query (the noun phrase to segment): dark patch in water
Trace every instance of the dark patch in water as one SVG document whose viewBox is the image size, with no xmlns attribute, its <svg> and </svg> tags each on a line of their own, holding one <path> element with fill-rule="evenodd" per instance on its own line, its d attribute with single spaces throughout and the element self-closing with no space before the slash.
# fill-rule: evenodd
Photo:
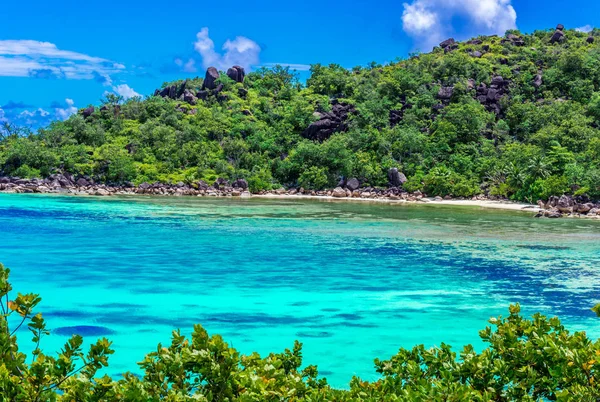
<svg viewBox="0 0 600 402">
<path fill-rule="evenodd" d="M 336 312 L 341 311 L 340 309 L 336 308 L 325 308 L 321 309 L 321 311 L 326 312 Z"/>
<path fill-rule="evenodd" d="M 342 314 L 337 314 L 332 317 L 335 318 L 340 318 L 350 320 L 359 320 L 363 318 L 361 316 L 357 314 L 341 313 Z"/>
<path fill-rule="evenodd" d="M 298 332 L 297 331 L 296 336 L 300 338 L 325 338 L 333 336 L 333 334 L 328 332 Z"/>
<path fill-rule="evenodd" d="M 296 302 L 289 304 L 292 306 L 296 307 L 307 306 L 311 304 L 310 302 L 302 301 L 298 302 Z"/>
<path fill-rule="evenodd" d="M 518 245 L 515 247 L 525 249 L 542 251 L 549 250 L 569 250 L 572 248 L 565 246 L 559 246 L 539 245 Z"/>
<path fill-rule="evenodd" d="M 59 327 L 52 331 L 54 333 L 58 335 L 65 336 L 79 335 L 82 336 L 101 336 L 112 335 L 116 332 L 106 327 L 96 326 L 84 326 L 79 326 Z"/>
</svg>

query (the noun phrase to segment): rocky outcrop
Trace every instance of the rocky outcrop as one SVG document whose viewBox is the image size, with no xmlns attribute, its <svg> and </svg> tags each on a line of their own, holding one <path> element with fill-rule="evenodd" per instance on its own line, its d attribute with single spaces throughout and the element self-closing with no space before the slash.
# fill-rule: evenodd
<svg viewBox="0 0 600 402">
<path fill-rule="evenodd" d="M 316 114 L 319 119 L 311 124 L 302 134 L 303 137 L 309 139 L 322 142 L 327 139 L 336 132 L 343 132 L 348 129 L 347 122 L 349 115 L 355 112 L 354 106 L 346 103 L 339 103 L 336 99 L 332 103 L 332 112 L 317 112 Z"/>
<path fill-rule="evenodd" d="M 94 106 L 89 106 L 81 111 L 82 116 L 85 118 L 87 118 L 91 116 L 95 111 L 95 110 Z"/>
<path fill-rule="evenodd" d="M 588 40 L 586 40 L 588 44 L 593 44 L 595 40 L 594 36 L 591 36 L 591 35 L 586 39 Z"/>
<path fill-rule="evenodd" d="M 507 34 L 505 38 L 501 40 L 502 45 L 503 44 L 508 44 L 516 46 L 525 46 L 525 43 L 522 37 L 520 37 L 514 34 Z"/>
<path fill-rule="evenodd" d="M 218 70 L 214 67 L 209 67 L 206 72 L 205 77 L 203 84 L 202 89 L 207 89 L 211 90 L 216 88 L 217 86 L 216 82 L 219 78 L 219 74 Z"/>
<path fill-rule="evenodd" d="M 245 71 L 243 67 L 237 65 L 230 68 L 227 71 L 227 76 L 236 82 L 241 83 L 244 81 L 245 75 Z"/>
<path fill-rule="evenodd" d="M 476 88 L 477 100 L 486 107 L 487 110 L 494 113 L 498 116 L 502 116 L 502 109 L 500 102 L 503 96 L 507 95 L 509 91 L 510 81 L 506 80 L 501 76 L 494 76 L 489 87 L 484 83 L 482 83 Z"/>
<path fill-rule="evenodd" d="M 547 202 L 538 201 L 541 211 L 535 216 L 538 217 L 559 218 L 565 216 L 577 216 L 600 217 L 600 203 L 596 204 L 590 202 L 589 198 L 585 196 L 574 197 L 567 195 L 563 195 L 559 197 L 555 196 L 550 197 Z"/>
<path fill-rule="evenodd" d="M 454 50 L 458 49 L 459 45 L 458 44 L 455 40 L 454 38 L 450 38 L 446 40 L 445 40 L 438 45 L 444 50 L 445 54 Z"/>
</svg>

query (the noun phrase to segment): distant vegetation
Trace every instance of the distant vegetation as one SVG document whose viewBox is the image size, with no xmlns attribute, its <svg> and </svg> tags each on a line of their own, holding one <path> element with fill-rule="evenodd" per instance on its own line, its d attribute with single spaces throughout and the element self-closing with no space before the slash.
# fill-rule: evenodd
<svg viewBox="0 0 600 402">
<path fill-rule="evenodd" d="M 64 122 L 56 122 L 34 134 L 26 135 L 10 127 L 0 130 L 0 175 L 30 178 L 63 172 L 108 183 L 134 182 L 195 183 L 201 180 L 211 184 L 218 178 L 247 180 L 252 191 L 281 187 L 333 188 L 341 178 L 357 178 L 362 186 L 388 186 L 388 169 L 397 168 L 408 177 L 403 189 L 434 195 L 470 196 L 484 194 L 534 202 L 552 195 L 571 194 L 600 198 L 600 57 L 599 30 L 587 33 L 557 29 L 523 35 L 513 30 L 504 37 L 481 37 L 465 42 L 445 41 L 431 53 L 418 55 L 383 66 L 374 63 L 348 70 L 338 65 L 313 65 L 306 85 L 299 82 L 294 74 L 285 68 L 261 69 L 243 76 L 242 71 L 207 74 L 208 82 L 201 78 L 164 84 L 154 97 L 124 101 L 116 96 L 108 96 L 99 108 L 88 108 Z"/>
<path fill-rule="evenodd" d="M 381 378 L 373 383 L 353 377 L 347 390 L 337 390 L 330 387 L 325 378 L 319 378 L 317 366 L 303 366 L 301 343 L 295 342 L 293 349 L 263 357 L 256 354 L 242 355 L 218 336 L 210 336 L 200 325 L 196 325 L 190 339 L 174 330 L 171 345 L 160 345 L 139 363 L 143 376 L 126 373 L 122 378 L 97 377 L 98 370 L 108 366 L 109 356 L 114 353 L 107 338 L 99 340 L 84 351 L 82 338 L 74 334 L 57 356 L 46 355 L 42 350 L 43 339 L 51 333 L 41 315 L 36 309 L 41 299 L 36 294 L 19 294 L 14 298 L 9 280 L 9 270 L 0 265 L 0 304 L 2 311 L 0 322 L 0 400 L 32 402 L 51 401 L 191 401 L 466 401 L 538 401 L 542 400 L 581 401 L 597 401 L 600 396 L 600 342 L 590 340 L 584 332 L 570 334 L 555 317 L 550 319 L 538 314 L 531 319 L 522 318 L 518 305 L 511 306 L 509 317 L 490 319 L 490 326 L 480 332 L 480 337 L 488 346 L 478 354 L 470 344 L 457 353 L 443 343 L 439 348 L 427 349 L 422 346 L 401 350 L 389 360 L 375 360 L 375 369 Z M 26 327 L 32 333 L 35 349 L 30 357 L 19 351 L 16 333 L 22 336 Z"/>
</svg>

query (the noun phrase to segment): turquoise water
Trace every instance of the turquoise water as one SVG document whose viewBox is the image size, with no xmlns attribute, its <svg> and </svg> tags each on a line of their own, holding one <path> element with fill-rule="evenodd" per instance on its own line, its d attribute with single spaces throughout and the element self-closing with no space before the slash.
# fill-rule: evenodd
<svg viewBox="0 0 600 402">
<path fill-rule="evenodd" d="M 567 326 L 600 337 L 600 322 L 589 309 L 600 300 L 600 222 L 580 219 L 535 220 L 530 213 L 490 211 L 486 209 L 421 205 L 388 205 L 337 202 L 190 198 L 91 198 L 0 194 L 0 261 L 11 268 L 14 290 L 42 294 L 42 309 L 54 334 L 43 342 L 45 352 L 57 351 L 68 335 L 76 331 L 90 339 L 108 335 L 117 351 L 110 361 L 111 375 L 138 369 L 135 364 L 159 342 L 168 342 L 172 328 L 180 328 L 187 333 L 195 323 L 201 323 L 212 333 L 219 333 L 243 353 L 281 351 L 298 339 L 304 343 L 305 364 L 316 364 L 333 385 L 345 387 L 352 375 L 374 380 L 373 358 L 389 358 L 401 346 L 408 347 L 421 342 L 430 347 L 445 342 L 457 346 L 470 343 L 481 349 L 477 334 L 491 316 L 506 314 L 509 303 L 521 302 L 527 315 L 537 311 L 562 317 Z M 23 331 L 21 345 L 26 348 L 30 336 Z"/>
</svg>

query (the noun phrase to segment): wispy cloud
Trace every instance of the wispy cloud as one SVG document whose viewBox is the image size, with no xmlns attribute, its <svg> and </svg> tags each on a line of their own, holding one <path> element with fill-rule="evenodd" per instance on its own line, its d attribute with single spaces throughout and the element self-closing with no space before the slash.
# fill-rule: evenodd
<svg viewBox="0 0 600 402">
<path fill-rule="evenodd" d="M 588 24 L 581 27 L 575 28 L 576 31 L 587 33 L 592 31 L 594 27 Z"/>
<path fill-rule="evenodd" d="M 263 67 L 272 68 L 278 66 L 285 67 L 283 68 L 287 67 L 292 70 L 299 71 L 309 71 L 311 67 L 310 65 L 306 64 L 284 63 L 264 63 L 259 66 L 259 67 Z"/>
<path fill-rule="evenodd" d="M 123 97 L 123 99 L 127 100 L 136 97 L 141 97 L 142 95 L 138 93 L 126 84 L 122 84 L 118 85 L 112 86 L 112 89 L 114 93 Z M 110 94 L 112 92 L 106 91 L 105 91 L 104 95 Z"/>
<path fill-rule="evenodd" d="M 404 11 L 402 17 L 403 28 L 406 33 L 415 39 L 417 46 L 424 50 L 428 50 L 454 33 L 453 21 L 457 18 L 467 19 L 469 23 L 466 35 L 483 34 L 504 34 L 506 30 L 515 29 L 517 16 L 516 12 L 512 5 L 510 0 L 414 0 L 410 3 L 404 3 Z"/>
<path fill-rule="evenodd" d="M 15 102 L 11 100 L 6 104 L 0 107 L 3 109 L 9 110 L 16 109 L 25 109 L 34 107 L 33 105 L 29 105 L 24 103 L 25 102 Z"/>
<path fill-rule="evenodd" d="M 28 77 L 44 79 L 60 78 L 73 79 L 96 79 L 95 73 L 107 75 L 121 72 L 125 69 L 124 65 L 106 59 L 72 51 L 60 49 L 53 43 L 30 40 L 0 40 L 0 76 L 21 77 Z"/>
</svg>

